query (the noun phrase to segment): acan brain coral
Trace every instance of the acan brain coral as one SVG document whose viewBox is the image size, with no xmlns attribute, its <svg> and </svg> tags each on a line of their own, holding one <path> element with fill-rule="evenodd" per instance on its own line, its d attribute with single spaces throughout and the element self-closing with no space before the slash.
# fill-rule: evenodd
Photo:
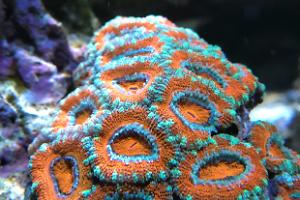
<svg viewBox="0 0 300 200">
<path fill-rule="evenodd" d="M 179 28 L 163 17 L 149 16 L 145 18 L 131 18 L 117 17 L 102 27 L 95 35 L 88 46 L 85 58 L 74 74 L 77 89 L 62 100 L 50 128 L 46 132 L 51 140 L 43 144 L 31 157 L 32 194 L 41 200 L 72 199 L 88 199 L 92 200 L 111 199 L 188 199 L 267 199 L 276 197 L 280 199 L 299 199 L 299 155 L 286 147 L 274 126 L 265 122 L 249 122 L 248 112 L 260 101 L 264 91 L 264 87 L 246 66 L 229 62 L 218 46 L 210 45 L 189 29 Z"/>
</svg>

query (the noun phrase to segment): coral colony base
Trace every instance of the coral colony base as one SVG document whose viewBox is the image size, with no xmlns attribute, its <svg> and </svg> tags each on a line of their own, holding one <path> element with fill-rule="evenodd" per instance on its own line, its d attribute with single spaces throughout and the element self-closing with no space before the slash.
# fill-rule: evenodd
<svg viewBox="0 0 300 200">
<path fill-rule="evenodd" d="M 36 138 L 30 148 L 33 153 L 30 163 L 32 184 L 31 189 L 31 198 L 40 200 L 79 199 L 99 200 L 106 199 L 143 199 L 147 200 L 182 199 L 190 200 L 194 199 L 300 199 L 300 177 L 299 173 L 300 159 L 298 154 L 284 146 L 282 139 L 273 125 L 260 121 L 254 123 L 249 121 L 248 113 L 256 104 L 260 103 L 265 88 L 246 66 L 229 62 L 218 46 L 210 45 L 189 29 L 176 27 L 173 23 L 162 17 L 149 16 L 144 18 L 117 17 L 106 24 L 96 33 L 88 46 L 85 59 L 76 70 L 74 76 L 77 89 L 62 100 L 50 128 L 45 129 L 42 136 Z"/>
</svg>

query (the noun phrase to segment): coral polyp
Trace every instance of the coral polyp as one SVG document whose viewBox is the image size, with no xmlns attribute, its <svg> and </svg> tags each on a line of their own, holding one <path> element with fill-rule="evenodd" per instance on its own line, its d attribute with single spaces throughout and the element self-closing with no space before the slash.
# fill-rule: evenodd
<svg viewBox="0 0 300 200">
<path fill-rule="evenodd" d="M 84 133 L 87 134 L 94 130 L 96 126 L 96 122 L 98 118 L 102 113 L 104 109 L 103 105 L 101 103 L 101 99 L 98 94 L 95 88 L 91 87 L 87 88 L 83 87 L 79 88 L 69 95 L 62 101 L 61 100 L 60 108 L 55 117 L 51 126 L 51 133 L 55 134 L 59 132 L 61 133 L 69 133 L 74 136 L 79 135 Z"/>
<path fill-rule="evenodd" d="M 118 64 L 120 63 L 113 64 L 105 68 L 98 74 L 99 78 L 95 80 L 95 83 L 102 92 L 108 92 L 113 101 L 118 98 L 123 101 L 134 102 L 140 102 L 144 100 L 148 97 L 149 89 L 150 86 L 155 83 L 155 78 L 163 74 L 163 70 L 150 61 L 144 61 L 137 59 L 136 60 L 128 60 L 129 62 Z"/>
<path fill-rule="evenodd" d="M 282 138 L 274 125 L 264 122 L 256 122 L 252 127 L 250 134 L 249 140 L 258 151 L 262 157 L 265 163 L 266 167 L 270 172 L 278 174 L 278 173 L 282 173 L 286 172 L 292 175 L 299 174 L 300 170 L 300 162 L 299 155 L 295 152 L 285 146 Z"/>
<path fill-rule="evenodd" d="M 136 107 L 122 112 L 118 110 L 112 113 L 102 121 L 102 131 L 99 132 L 98 136 L 93 139 L 89 138 L 83 138 L 84 145 L 89 154 L 89 158 L 92 162 L 94 175 L 101 180 L 105 180 L 109 182 L 124 182 L 143 183 L 155 179 L 167 179 L 168 173 L 168 165 L 175 156 L 178 150 L 174 144 L 167 140 L 168 135 L 159 127 L 159 123 L 153 120 L 148 118 L 148 114 L 146 110 L 140 107 Z"/>
<path fill-rule="evenodd" d="M 90 167 L 83 164 L 85 157 L 85 153 L 80 141 L 74 140 L 69 140 L 65 141 L 54 141 L 49 145 L 44 143 L 35 154 L 31 158 L 30 164 L 32 180 L 34 183 L 32 186 L 35 190 L 39 199 L 45 200 L 48 199 L 80 199 L 82 196 L 82 191 L 90 189 L 92 186 L 92 179 L 88 175 L 90 171 Z"/>
<path fill-rule="evenodd" d="M 263 165 L 254 148 L 241 142 L 237 138 L 233 138 L 229 135 L 223 134 L 217 137 L 214 137 L 214 144 L 210 144 L 199 151 L 187 156 L 185 160 L 181 163 L 177 169 L 173 169 L 173 171 L 177 171 L 181 174 L 175 174 L 176 191 L 183 199 L 187 198 L 200 199 L 240 199 L 263 198 L 267 182 L 267 173 Z"/>
<path fill-rule="evenodd" d="M 158 16 L 149 16 L 144 18 L 118 17 L 105 24 L 95 35 L 88 46 L 85 58 L 74 73 L 74 81 L 77 88 L 61 101 L 50 127 L 46 128 L 47 141 L 31 157 L 32 194 L 41 199 L 88 199 L 92 200 L 109 199 L 189 199 L 267 199 L 272 198 L 295 199 L 299 197 L 299 155 L 285 146 L 283 140 L 274 126 L 265 122 L 250 122 L 248 113 L 256 104 L 261 103 L 264 87 L 245 65 L 230 62 L 218 46 L 208 44 L 190 29 L 180 28 L 165 18 Z M 38 137 L 33 145 L 37 146 L 42 143 Z"/>
<path fill-rule="evenodd" d="M 281 199 L 288 199 L 295 200 L 300 198 L 300 178 L 299 174 L 297 175 L 292 176 L 286 173 L 282 173 L 284 174 L 279 175 L 274 178 L 274 183 L 273 181 L 274 186 L 274 190 L 272 191 L 274 195 L 276 198 Z"/>
</svg>

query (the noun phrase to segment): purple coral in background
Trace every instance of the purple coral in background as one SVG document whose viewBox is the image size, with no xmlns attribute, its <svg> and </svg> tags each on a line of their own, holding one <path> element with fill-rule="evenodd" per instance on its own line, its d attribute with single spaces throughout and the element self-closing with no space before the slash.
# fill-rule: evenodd
<svg viewBox="0 0 300 200">
<path fill-rule="evenodd" d="M 36 103 L 48 103 L 55 102 L 65 95 L 66 89 L 70 86 L 71 80 L 71 75 L 77 64 L 67 40 L 65 33 L 60 23 L 50 16 L 45 10 L 40 0 L 23 0 L 9 1 L 1 0 L 0 3 L 1 15 L 0 15 L 2 23 L 0 32 L 2 36 L 0 39 L 0 76 L 3 79 L 19 77 L 29 91 L 27 96 L 29 101 Z"/>
<path fill-rule="evenodd" d="M 62 97 L 66 95 L 68 88 L 72 87 L 72 74 L 77 65 L 81 50 L 70 46 L 65 33 L 61 24 L 48 14 L 44 8 L 40 0 L 0 0 L 0 179 L 0 199 L 13 199 L 18 198 L 13 194 L 19 194 L 19 192 L 13 192 L 11 187 L 6 187 L 6 184 L 11 185 L 17 184 L 19 188 L 24 188 L 29 180 L 21 177 L 26 177 L 26 168 L 28 160 L 27 149 L 33 138 L 39 134 L 42 128 L 46 126 L 56 104 Z M 19 177 L 14 179 L 10 177 Z"/>
<path fill-rule="evenodd" d="M 28 35 L 34 44 L 36 53 L 42 58 L 52 63 L 57 66 L 58 71 L 63 71 L 72 72 L 76 66 L 76 62 L 74 59 L 68 44 L 67 38 L 63 30 L 62 25 L 49 15 L 45 10 L 40 0 L 16 0 L 15 5 L 14 14 L 16 18 L 17 23 L 26 31 L 27 31 Z"/>
<path fill-rule="evenodd" d="M 6 77 L 11 76 L 15 74 L 14 70 L 14 60 L 12 56 L 12 51 L 10 50 L 11 48 L 7 41 L 3 39 L 0 39 L 0 73 L 0 77 Z"/>
<path fill-rule="evenodd" d="M 59 73 L 55 65 L 40 58 L 35 56 L 29 55 L 26 51 L 22 49 L 18 49 L 15 53 L 16 60 L 16 64 L 18 67 L 18 72 L 25 85 L 31 89 L 26 92 L 26 96 L 28 100 L 33 103 L 39 102 L 42 103 L 54 102 L 62 98 L 66 92 L 69 83 L 68 78 L 65 73 Z"/>
</svg>

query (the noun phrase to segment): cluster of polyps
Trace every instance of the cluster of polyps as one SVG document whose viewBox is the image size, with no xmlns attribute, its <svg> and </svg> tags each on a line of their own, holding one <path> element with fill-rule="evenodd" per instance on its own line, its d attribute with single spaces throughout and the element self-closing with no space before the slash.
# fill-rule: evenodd
<svg viewBox="0 0 300 200">
<path fill-rule="evenodd" d="M 48 134 L 52 135 L 52 141 L 43 144 L 31 158 L 32 189 L 39 199 L 177 199 L 263 199 L 272 196 L 291 198 L 299 196 L 299 156 L 284 146 L 281 139 L 273 126 L 263 122 L 249 123 L 245 110 L 249 110 L 259 102 L 264 88 L 245 66 L 229 62 L 219 47 L 208 44 L 191 30 L 177 27 L 165 18 L 150 16 L 144 18 L 125 18 L 119 17 L 111 21 L 98 31 L 87 48 L 86 59 L 78 68 L 74 75 L 78 88 L 62 100 Z M 240 130 L 233 129 L 236 125 Z M 270 180 L 273 186 L 269 187 Z"/>
</svg>

